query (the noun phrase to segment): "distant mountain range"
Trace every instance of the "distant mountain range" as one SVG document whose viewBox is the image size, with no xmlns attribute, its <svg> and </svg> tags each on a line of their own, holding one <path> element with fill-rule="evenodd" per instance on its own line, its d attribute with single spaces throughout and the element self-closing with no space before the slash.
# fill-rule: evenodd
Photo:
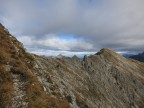
<svg viewBox="0 0 144 108">
<path fill-rule="evenodd" d="M 142 53 L 137 54 L 139 55 L 135 55 L 128 57 L 142 62 L 144 62 L 144 52 Z"/>
<path fill-rule="evenodd" d="M 128 58 L 135 55 L 136 54 L 123 54 L 121 55 L 125 57 Z"/>
</svg>

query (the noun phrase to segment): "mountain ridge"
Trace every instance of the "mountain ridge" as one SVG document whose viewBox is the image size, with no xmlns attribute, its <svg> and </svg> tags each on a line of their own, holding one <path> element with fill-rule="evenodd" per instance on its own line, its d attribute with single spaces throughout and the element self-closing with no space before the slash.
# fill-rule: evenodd
<svg viewBox="0 0 144 108">
<path fill-rule="evenodd" d="M 4 28 L 4 26 L 0 25 L 0 85 L 0 107 L 3 108 L 7 107 L 10 108 L 66 108 L 143 108 L 144 104 L 144 63 L 132 59 L 128 59 L 116 53 L 109 49 L 105 48 L 101 50 L 97 53 L 89 56 L 85 56 L 83 60 L 79 60 L 75 55 L 71 58 L 63 57 L 56 58 L 50 57 L 46 58 L 33 54 L 27 52 L 21 43 Z"/>
</svg>

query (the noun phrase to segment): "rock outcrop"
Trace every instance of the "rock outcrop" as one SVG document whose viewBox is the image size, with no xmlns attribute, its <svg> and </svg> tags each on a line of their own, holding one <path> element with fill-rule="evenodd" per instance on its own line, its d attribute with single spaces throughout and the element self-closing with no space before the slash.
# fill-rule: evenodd
<svg viewBox="0 0 144 108">
<path fill-rule="evenodd" d="M 144 108 L 144 63 L 140 62 L 130 59 L 125 58 L 109 49 L 105 48 L 101 50 L 95 55 L 85 56 L 83 60 L 78 59 L 78 57 L 74 56 L 72 58 L 62 57 L 55 58 L 51 57 L 46 58 L 32 54 L 26 52 L 21 43 L 17 41 L 14 37 L 10 35 L 6 29 L 0 24 L 0 85 L 0 108 L 20 108 L 18 107 L 26 108 L 87 108 Z"/>
</svg>

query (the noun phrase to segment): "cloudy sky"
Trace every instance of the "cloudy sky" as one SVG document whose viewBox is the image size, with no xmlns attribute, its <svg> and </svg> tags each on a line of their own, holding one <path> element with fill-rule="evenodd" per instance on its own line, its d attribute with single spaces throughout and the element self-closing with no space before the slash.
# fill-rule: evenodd
<svg viewBox="0 0 144 108">
<path fill-rule="evenodd" d="M 102 48 L 110 48 L 116 51 L 124 53 L 131 53 L 144 51 L 144 0 L 0 0 L 0 22 L 9 29 L 10 32 L 20 40 L 29 51 L 39 54 L 44 55 L 59 55 L 57 54 L 70 55 L 77 54 L 79 55 L 95 53 Z"/>
</svg>

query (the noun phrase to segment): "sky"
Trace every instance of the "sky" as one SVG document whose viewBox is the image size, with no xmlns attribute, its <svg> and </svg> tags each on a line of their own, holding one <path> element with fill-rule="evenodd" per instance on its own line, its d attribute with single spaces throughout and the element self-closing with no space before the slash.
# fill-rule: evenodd
<svg viewBox="0 0 144 108">
<path fill-rule="evenodd" d="M 28 51 L 41 55 L 46 55 L 53 56 L 61 54 L 67 56 L 71 56 L 74 54 L 79 55 L 89 54 L 93 54 L 103 48 L 109 48 L 120 53 L 133 53 L 140 52 L 144 51 L 144 6 L 144 0 L 0 0 L 0 22 L 9 30 L 12 35 L 16 36 L 18 40 L 22 42 Z"/>
</svg>

